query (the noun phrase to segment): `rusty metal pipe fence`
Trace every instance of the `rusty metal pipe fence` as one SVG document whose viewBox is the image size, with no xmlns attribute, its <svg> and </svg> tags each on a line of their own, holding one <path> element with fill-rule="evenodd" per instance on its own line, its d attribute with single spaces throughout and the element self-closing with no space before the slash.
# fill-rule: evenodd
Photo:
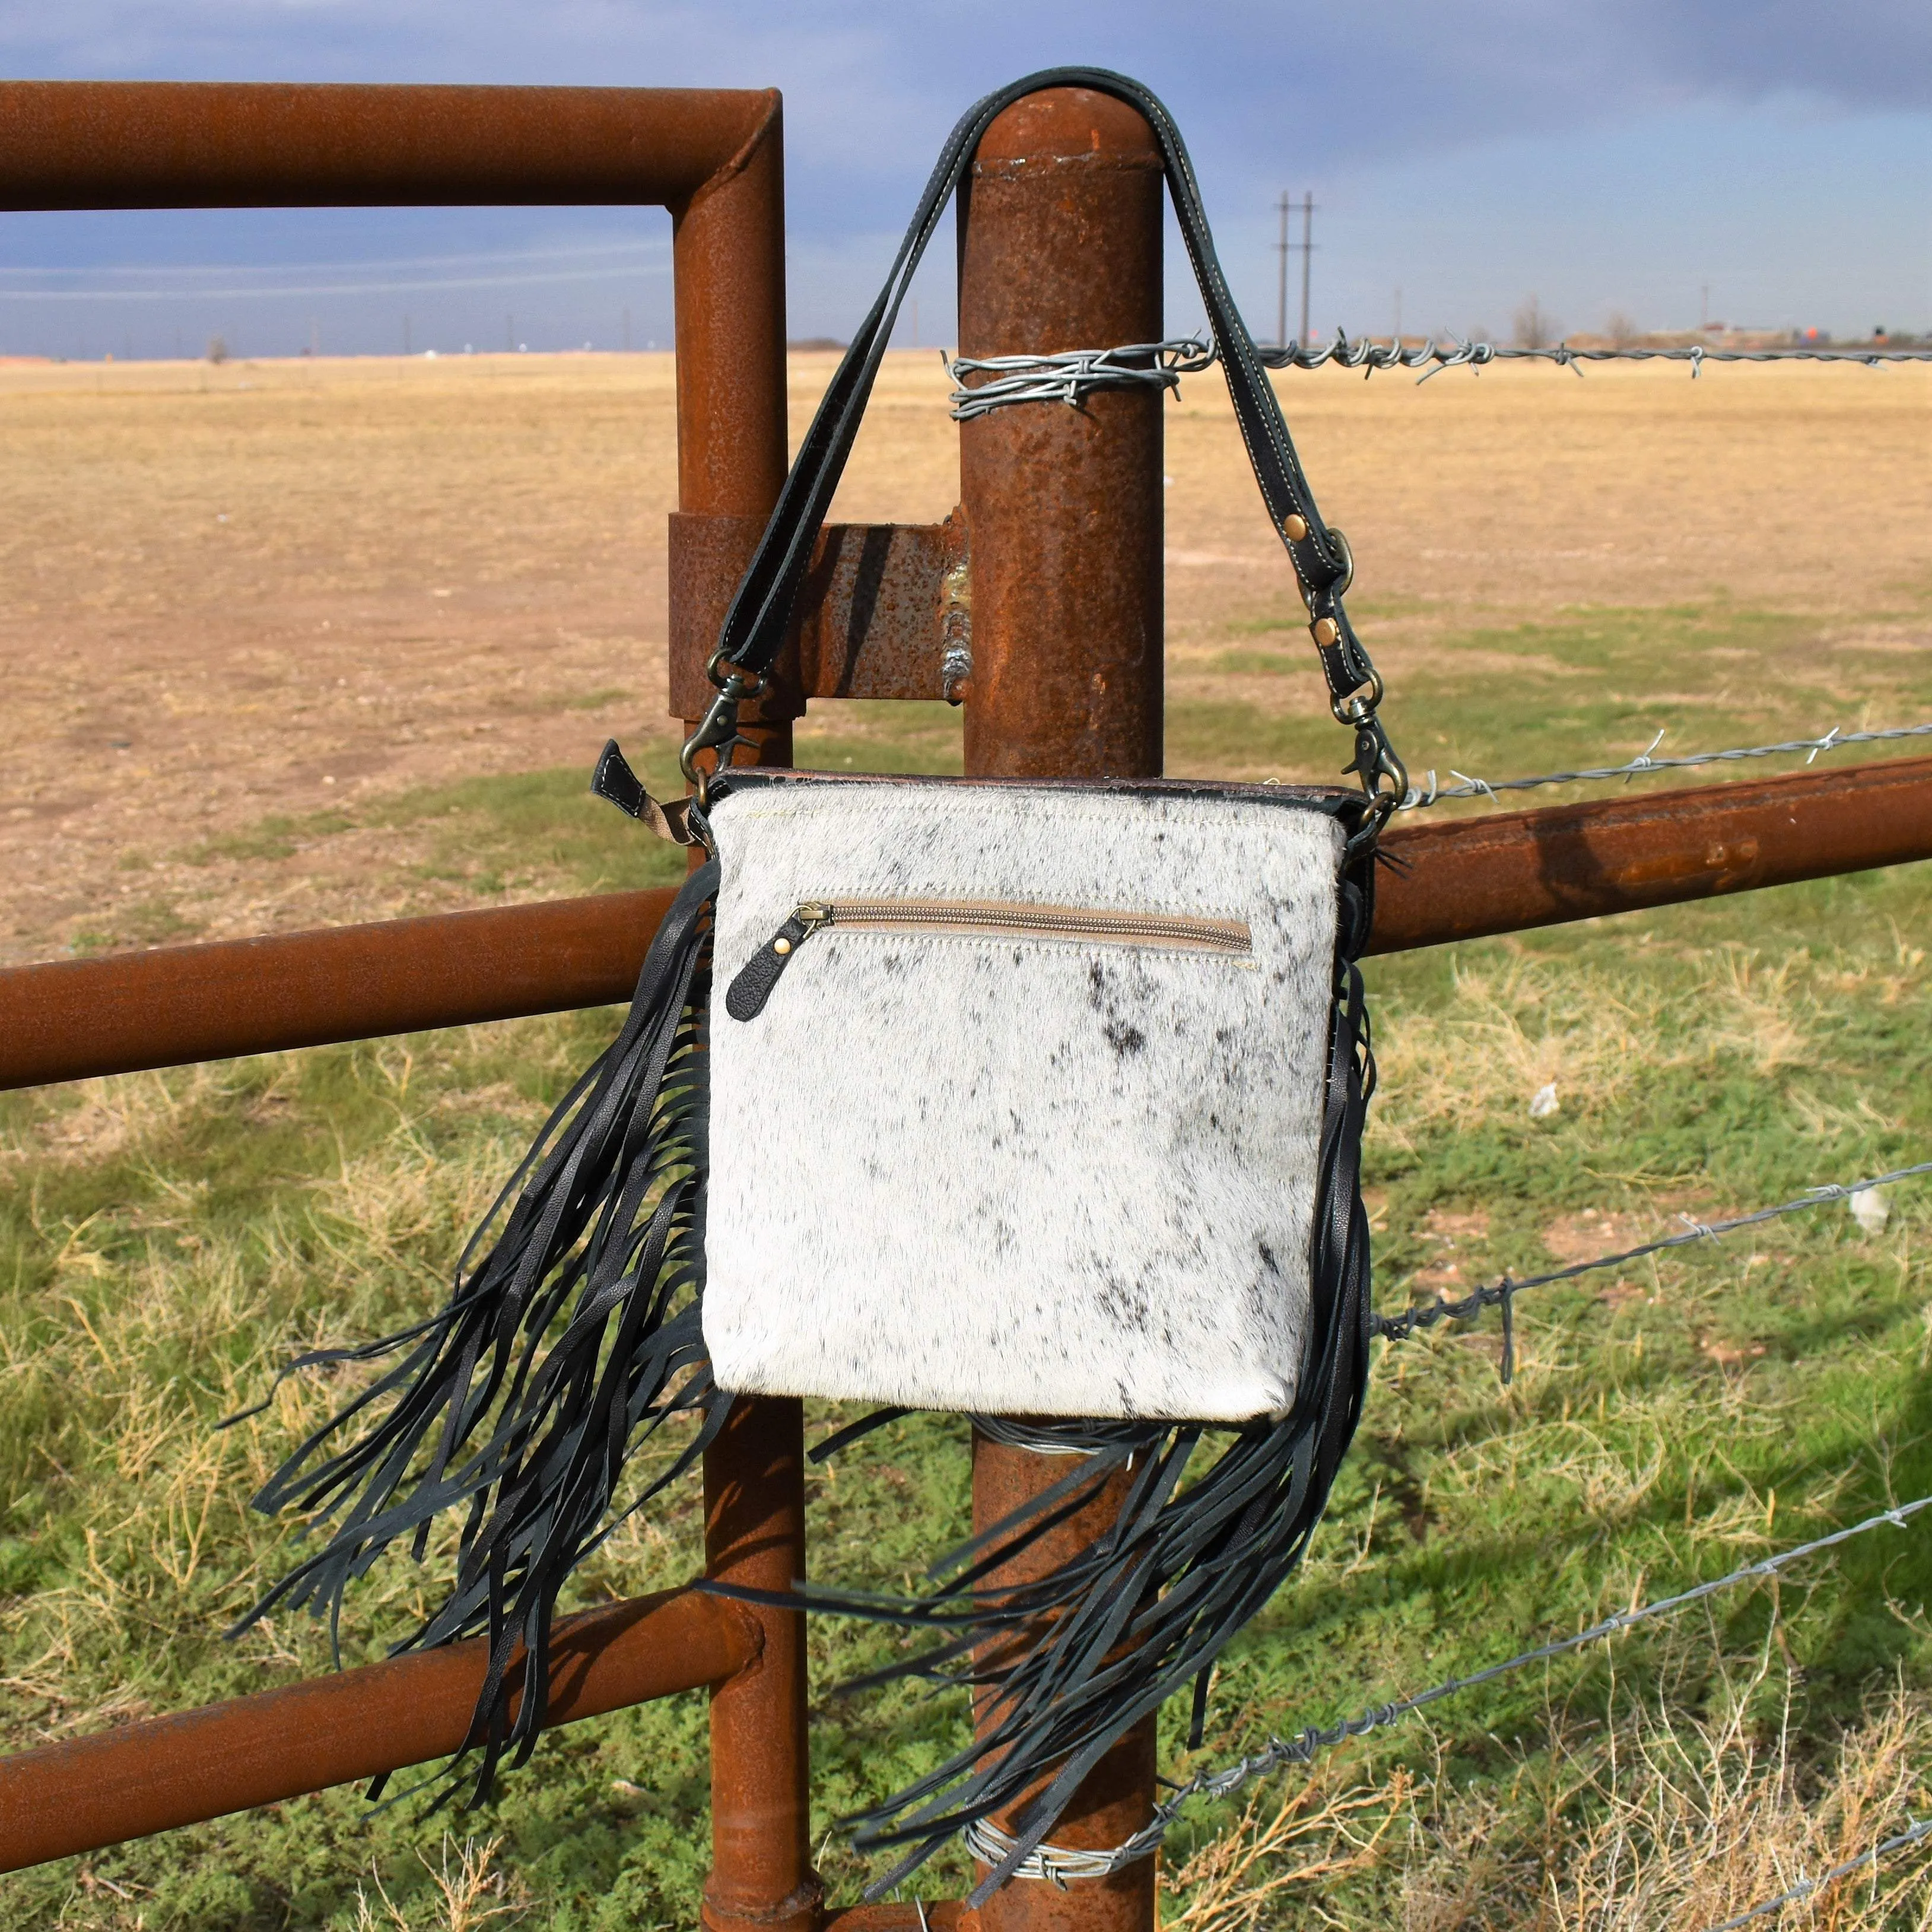
<svg viewBox="0 0 1932 1932">
<path fill-rule="evenodd" d="M 670 530 L 671 713 L 695 717 L 716 626 L 783 479 L 786 452 L 782 128 L 776 93 L 628 89 L 18 83 L 0 85 L 0 208 L 606 202 L 664 205 L 674 215 L 680 500 Z M 947 698 L 964 703 L 967 770 L 993 775 L 1152 775 L 1160 770 L 1162 731 L 1162 416 L 1159 392 L 1106 391 L 1081 408 L 999 410 L 962 424 L 962 508 L 944 524 L 829 528 L 813 566 L 796 640 L 745 729 L 752 758 L 788 764 L 793 722 L 813 696 Z M 670 896 L 642 891 L 0 970 L 0 1086 L 17 1087 L 622 1000 Z M 1932 857 L 1932 758 L 1394 830 L 1370 951 L 1391 952 Z M 974 1916 L 954 1904 L 828 1909 L 810 1862 L 806 1682 L 800 1618 L 680 1590 L 605 1608 L 560 1626 L 550 1711 L 556 1724 L 704 1686 L 711 1690 L 713 1862 L 701 1914 L 712 1932 L 952 1932 L 975 1916 L 986 1932 L 1153 1932 L 1153 1862 L 1068 1889 L 1013 1883 Z M 439 1757 L 460 1743 L 484 1665 L 465 1643 L 0 1759 L 0 1870 L 11 1870 Z M 1162 175 L 1150 131 L 1136 111 L 1108 98 L 1060 88 L 1019 101 L 989 128 L 960 200 L 960 349 L 968 356 L 1029 354 L 1161 338 Z M 802 1414 L 794 1400 L 742 1401 L 705 1462 L 707 1574 L 778 1589 L 806 1572 Z M 1055 1834 L 1070 1846 L 1110 1846 L 1146 1822 L 1154 1797 L 1152 1730 L 1143 1726 L 1097 1768 Z M 973 1456 L 975 1521 L 993 1521 L 1049 1480 L 1038 1457 L 980 1439 Z"/>
</svg>

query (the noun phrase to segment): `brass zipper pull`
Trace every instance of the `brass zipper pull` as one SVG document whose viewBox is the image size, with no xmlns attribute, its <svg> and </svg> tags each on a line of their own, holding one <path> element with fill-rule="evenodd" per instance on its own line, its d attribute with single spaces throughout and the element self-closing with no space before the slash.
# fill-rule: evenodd
<svg viewBox="0 0 1932 1932">
<path fill-rule="evenodd" d="M 833 908 L 823 902 L 806 902 L 798 905 L 764 947 L 754 952 L 734 980 L 726 994 L 725 1006 L 730 1016 L 742 1022 L 758 1016 L 798 946 L 813 932 L 833 921 Z"/>
</svg>

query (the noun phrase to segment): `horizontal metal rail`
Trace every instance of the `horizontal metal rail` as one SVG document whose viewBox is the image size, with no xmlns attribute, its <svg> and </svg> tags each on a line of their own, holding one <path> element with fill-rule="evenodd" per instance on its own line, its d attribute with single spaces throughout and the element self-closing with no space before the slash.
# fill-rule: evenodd
<svg viewBox="0 0 1932 1932">
<path fill-rule="evenodd" d="M 9 1871 L 445 1757 L 462 1746 L 484 1677 L 488 1640 L 478 1639 L 56 1744 L 0 1760 L 0 1871 Z M 559 1622 L 555 1635 L 548 1724 L 553 1726 L 723 1681 L 754 1662 L 760 1646 L 758 1622 L 729 1601 L 682 1589 L 631 1600 Z"/>
<path fill-rule="evenodd" d="M 658 890 L 618 893 L 19 968 L 0 971 L 0 1086 L 15 1087 L 607 1004 L 628 998 L 651 939 L 674 895 Z"/>
<path fill-rule="evenodd" d="M 0 970 L 0 1088 L 13 1088 L 621 1001 L 628 998 L 669 892 L 629 892 Z M 1932 760 L 1914 759 L 1398 828 L 1388 835 L 1371 952 L 1390 952 L 1932 857 Z"/>
<path fill-rule="evenodd" d="M 1704 786 L 1402 827 L 1387 836 L 1384 848 L 1404 869 L 1381 877 L 1370 952 L 1388 952 L 1626 912 L 1932 858 L 1932 758 L 1798 773 L 1752 783 Z"/>
<path fill-rule="evenodd" d="M 731 169 L 778 112 L 776 91 L 326 84 L 16 81 L 0 83 L 0 208 L 28 210 L 267 206 L 679 204 Z"/>
</svg>

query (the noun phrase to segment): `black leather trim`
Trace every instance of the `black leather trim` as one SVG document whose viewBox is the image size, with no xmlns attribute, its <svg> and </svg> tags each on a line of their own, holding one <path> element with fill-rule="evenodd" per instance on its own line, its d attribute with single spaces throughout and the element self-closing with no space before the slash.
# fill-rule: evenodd
<svg viewBox="0 0 1932 1932">
<path fill-rule="evenodd" d="M 593 771 L 590 786 L 592 791 L 635 819 L 644 819 L 650 800 L 645 788 L 627 762 L 615 738 L 608 741 Z"/>
<path fill-rule="evenodd" d="M 714 802 L 737 792 L 784 786 L 844 787 L 886 785 L 896 789 L 970 786 L 976 792 L 1002 789 L 1090 795 L 1217 800 L 1319 812 L 1354 827 L 1366 814 L 1365 796 L 1352 788 L 1236 783 L 1166 776 L 1148 778 L 970 778 L 946 775 L 825 772 L 776 767 L 734 766 L 712 784 Z"/>
<path fill-rule="evenodd" d="M 730 982 L 724 1002 L 727 1012 L 733 1019 L 742 1022 L 752 1021 L 760 1013 L 796 949 L 807 935 L 808 928 L 795 916 L 788 918 L 772 938 L 753 953 Z"/>
</svg>

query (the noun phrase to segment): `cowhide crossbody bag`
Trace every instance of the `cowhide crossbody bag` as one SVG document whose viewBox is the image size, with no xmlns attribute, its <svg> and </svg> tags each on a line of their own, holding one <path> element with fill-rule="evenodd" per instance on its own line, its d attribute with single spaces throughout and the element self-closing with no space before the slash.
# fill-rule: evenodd
<svg viewBox="0 0 1932 1932">
<path fill-rule="evenodd" d="M 443 1601 L 407 1644 L 499 1635 L 472 1739 L 485 1786 L 505 1750 L 526 1756 L 543 1720 L 545 1643 L 559 1589 L 616 1520 L 692 1463 L 739 1394 L 779 1394 L 968 1412 L 1007 1438 L 1072 1453 L 1067 1478 L 926 1597 L 806 1593 L 808 1604 L 931 1628 L 939 1646 L 903 1667 L 940 1674 L 995 1627 L 1005 1634 L 995 1722 L 952 1761 L 859 1820 L 862 1842 L 909 1847 L 887 1886 L 954 1832 L 1030 1792 L 995 1884 L 1048 1832 L 1086 1767 L 1143 1713 L 1191 1681 L 1199 1708 L 1214 1656 L 1293 1568 L 1313 1528 L 1358 1414 L 1367 1358 L 1369 1257 L 1358 1155 L 1372 1069 L 1357 958 L 1369 934 L 1376 836 L 1405 782 L 1376 714 L 1382 688 L 1342 608 L 1350 560 L 1314 506 L 1273 391 L 1220 273 L 1185 147 L 1161 103 L 1120 76 L 1072 68 L 1030 76 L 976 105 L 949 139 L 884 290 L 832 380 L 731 608 L 711 664 L 718 697 L 683 754 L 691 798 L 654 805 L 611 745 L 596 789 L 706 852 L 658 932 L 619 1036 L 567 1096 L 463 1257 L 448 1306 L 400 1335 L 318 1359 L 400 1359 L 286 1466 L 259 1500 L 321 1510 L 334 1533 L 268 1598 L 334 1610 L 350 1580 L 447 1508 L 466 1512 L 460 1556 Z M 1130 101 L 1151 123 L 1266 512 L 1291 558 L 1360 788 L 838 777 L 730 768 L 740 708 L 770 671 L 912 271 L 987 125 L 1012 101 L 1048 86 L 1084 86 Z M 1117 1528 L 1016 1604 L 983 1582 L 1000 1550 L 1126 1468 L 1133 1476 Z M 699 1414 L 668 1476 L 624 1494 L 628 1452 L 671 1415 Z M 514 1723 L 504 1675 L 512 1637 L 528 1648 Z"/>
</svg>

